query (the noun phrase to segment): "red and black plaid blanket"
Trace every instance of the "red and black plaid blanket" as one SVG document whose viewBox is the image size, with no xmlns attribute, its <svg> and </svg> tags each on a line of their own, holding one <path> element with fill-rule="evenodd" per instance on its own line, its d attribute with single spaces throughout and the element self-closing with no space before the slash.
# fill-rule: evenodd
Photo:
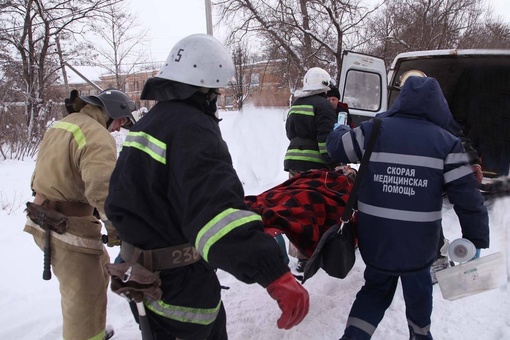
<svg viewBox="0 0 510 340">
<path fill-rule="evenodd" d="M 306 256 L 311 256 L 322 234 L 332 226 L 339 222 L 352 187 L 352 181 L 340 172 L 321 170 L 313 170 L 299 174 L 277 186 L 255 196 L 245 196 L 245 202 L 251 210 L 261 215 L 266 233 L 274 236 L 279 233 L 284 233 L 293 244 Z"/>
</svg>

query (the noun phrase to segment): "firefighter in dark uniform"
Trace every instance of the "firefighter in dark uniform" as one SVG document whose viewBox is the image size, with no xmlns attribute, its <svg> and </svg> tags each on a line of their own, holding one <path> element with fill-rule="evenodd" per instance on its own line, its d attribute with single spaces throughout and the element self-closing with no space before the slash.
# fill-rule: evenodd
<svg viewBox="0 0 510 340">
<path fill-rule="evenodd" d="M 337 165 L 329 156 L 326 149 L 326 140 L 337 120 L 338 115 L 327 99 L 326 94 L 332 82 L 330 75 L 323 68 L 313 67 L 307 71 L 303 79 L 303 88 L 294 93 L 295 100 L 290 108 L 286 122 L 286 134 L 290 142 L 284 158 L 284 170 L 289 172 L 289 178 L 305 171 L 316 169 L 334 170 Z M 307 257 L 289 244 L 289 255 L 299 258 L 296 267 L 296 272 L 303 272 L 307 262 Z"/>
<path fill-rule="evenodd" d="M 133 128 L 127 136 L 111 179 L 110 190 L 106 205 L 107 215 L 115 226 L 122 241 L 121 254 L 123 261 L 129 261 L 136 249 L 151 253 L 152 264 L 144 263 L 144 267 L 160 273 L 162 297 L 158 302 L 145 297 L 144 302 L 154 339 L 227 339 L 225 311 L 220 296 L 221 287 L 215 272 L 216 267 L 226 271 L 245 283 L 257 283 L 266 288 L 270 296 L 277 300 L 282 312 L 277 324 L 279 328 L 289 329 L 297 324 L 306 316 L 309 306 L 308 293 L 295 279 L 281 257 L 278 246 L 271 236 L 264 234 L 261 216 L 249 211 L 245 205 L 243 188 L 235 172 L 227 146 L 222 137 L 215 114 L 218 88 L 226 85 L 234 74 L 234 64 L 228 52 L 218 40 L 206 34 L 196 34 L 184 38 L 175 45 L 157 76 L 148 80 L 143 89 L 141 99 L 159 101 Z"/>
<path fill-rule="evenodd" d="M 328 154 L 326 148 L 326 140 L 334 125 L 337 121 L 338 115 L 326 97 L 326 93 L 330 90 L 331 78 L 326 71 L 318 67 L 314 67 L 307 71 L 303 79 L 303 88 L 295 93 L 295 100 L 290 108 L 286 122 L 286 133 L 290 142 L 284 160 L 284 170 L 289 172 L 291 176 L 301 172 L 313 169 L 326 169 L 333 170 L 338 164 L 333 161 Z"/>
</svg>

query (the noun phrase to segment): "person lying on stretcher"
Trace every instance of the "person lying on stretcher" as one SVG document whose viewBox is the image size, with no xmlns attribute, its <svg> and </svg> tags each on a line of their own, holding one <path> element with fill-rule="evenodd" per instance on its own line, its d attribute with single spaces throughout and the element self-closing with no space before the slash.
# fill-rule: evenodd
<svg viewBox="0 0 510 340">
<path fill-rule="evenodd" d="M 344 176 L 344 171 L 318 170 L 311 170 L 299 174 L 272 188 L 258 195 L 245 196 L 245 202 L 249 209 L 261 215 L 264 224 L 265 232 L 273 236 L 284 233 L 292 244 L 301 252 L 308 257 L 312 255 L 322 235 L 331 227 L 339 222 L 352 187 L 353 181 L 352 176 Z"/>
</svg>

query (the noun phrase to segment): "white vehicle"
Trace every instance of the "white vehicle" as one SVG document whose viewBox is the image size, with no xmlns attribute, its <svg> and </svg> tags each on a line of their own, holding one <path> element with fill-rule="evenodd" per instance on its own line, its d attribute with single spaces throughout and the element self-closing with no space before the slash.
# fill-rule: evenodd
<svg viewBox="0 0 510 340">
<path fill-rule="evenodd" d="M 402 53 L 396 56 L 387 72 L 383 59 L 349 51 L 344 52 L 339 84 L 341 100 L 349 105 L 349 109 L 355 125 L 378 114 L 387 110 L 399 93 L 400 78 L 404 73 L 412 70 L 421 71 L 427 76 L 436 78 L 441 86 L 455 120 L 460 123 L 466 136 L 472 141 L 481 157 L 485 175 L 492 177 L 508 174 L 508 168 L 510 164 L 510 50 L 454 50 L 433 50 Z"/>
</svg>

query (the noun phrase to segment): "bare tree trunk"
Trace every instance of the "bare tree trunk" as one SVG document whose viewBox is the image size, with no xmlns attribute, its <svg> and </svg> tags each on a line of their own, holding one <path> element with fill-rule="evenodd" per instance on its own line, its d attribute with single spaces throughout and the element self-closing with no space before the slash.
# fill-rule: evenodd
<svg viewBox="0 0 510 340">
<path fill-rule="evenodd" d="M 0 144 L 0 153 L 4 158 L 5 161 L 7 158 L 7 157 L 4 152 L 2 147 Z"/>
</svg>

